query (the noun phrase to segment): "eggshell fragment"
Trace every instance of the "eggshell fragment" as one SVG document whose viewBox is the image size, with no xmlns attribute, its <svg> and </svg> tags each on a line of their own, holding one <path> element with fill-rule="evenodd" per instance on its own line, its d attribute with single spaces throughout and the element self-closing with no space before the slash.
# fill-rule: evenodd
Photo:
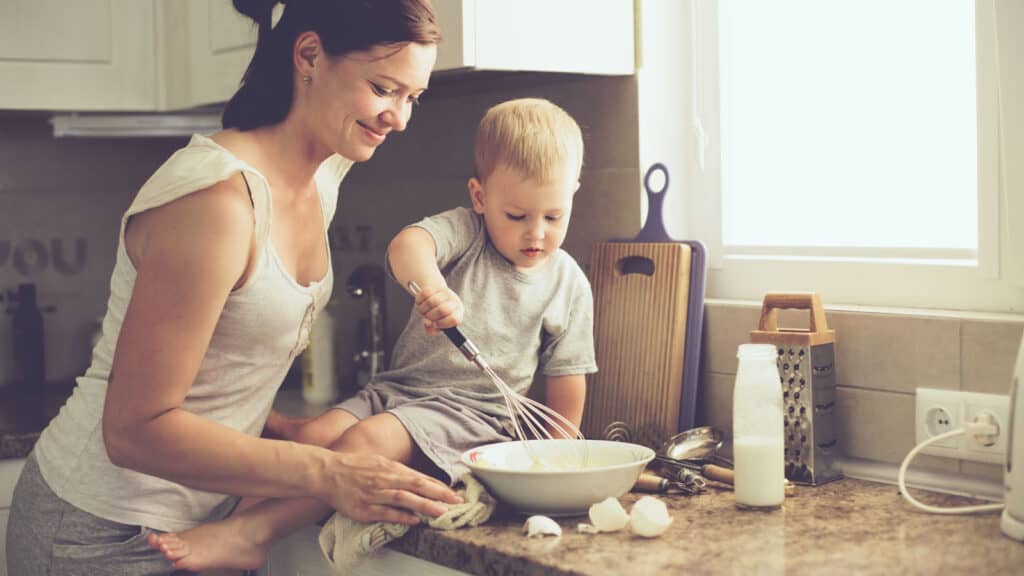
<svg viewBox="0 0 1024 576">
<path fill-rule="evenodd" d="M 579 523 L 577 526 L 577 532 L 581 533 L 592 534 L 596 534 L 600 532 L 597 528 L 590 524 L 584 523 Z"/>
<path fill-rule="evenodd" d="M 589 517 L 593 526 L 600 532 L 612 532 L 620 530 L 626 526 L 629 522 L 629 516 L 618 500 L 612 496 L 602 501 L 592 505 L 589 509 Z"/>
<path fill-rule="evenodd" d="M 673 521 L 664 502 L 651 496 L 643 496 L 632 507 L 629 520 L 631 532 L 637 535 L 650 538 L 658 536 L 665 532 Z"/>
<path fill-rule="evenodd" d="M 527 538 L 542 537 L 546 535 L 560 536 L 562 532 L 560 526 L 551 518 L 541 515 L 536 515 L 528 517 L 523 526 L 523 532 L 527 534 Z"/>
</svg>

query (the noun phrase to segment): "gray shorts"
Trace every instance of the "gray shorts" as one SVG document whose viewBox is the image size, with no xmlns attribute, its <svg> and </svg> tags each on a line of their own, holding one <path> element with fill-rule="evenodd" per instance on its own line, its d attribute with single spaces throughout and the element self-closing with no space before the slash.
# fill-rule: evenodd
<svg viewBox="0 0 1024 576">
<path fill-rule="evenodd" d="M 448 478 L 450 484 L 454 484 L 463 474 L 470 470 L 459 461 L 463 452 L 481 445 L 511 440 L 512 435 L 504 423 L 498 419 L 466 407 L 449 399 L 433 396 L 411 398 L 371 385 L 336 406 L 349 412 L 360 420 L 386 411 L 397 417 L 418 447 Z"/>
<path fill-rule="evenodd" d="M 165 576 L 175 573 L 171 563 L 147 544 L 147 535 L 154 530 L 145 527 L 126 525 L 103 519 L 83 511 L 62 500 L 51 490 L 42 476 L 33 452 L 29 456 L 15 488 L 6 535 L 7 573 L 13 576 Z"/>
</svg>

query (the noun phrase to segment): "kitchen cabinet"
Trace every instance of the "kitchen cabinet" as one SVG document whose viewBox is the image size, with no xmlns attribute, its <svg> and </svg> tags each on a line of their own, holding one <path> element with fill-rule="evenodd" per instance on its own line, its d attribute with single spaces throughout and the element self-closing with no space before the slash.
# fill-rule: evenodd
<svg viewBox="0 0 1024 576">
<path fill-rule="evenodd" d="M 333 576 L 337 573 L 324 557 L 318 542 L 320 526 L 312 524 L 274 543 L 269 552 L 267 562 L 256 572 L 256 576 L 292 576 L 298 574 L 310 576 Z M 468 573 L 460 571 L 385 547 L 374 554 L 364 558 L 349 571 L 352 576 L 387 576 L 399 574 L 415 574 L 419 576 L 469 576 Z"/>
<path fill-rule="evenodd" d="M 521 0 L 515 3 L 504 0 L 433 0 L 444 39 L 439 46 L 435 72 L 448 72 L 480 70 L 505 71 L 536 71 L 603 74 L 633 74 L 634 68 L 633 0 Z M 164 20 L 161 29 L 167 31 L 163 54 L 167 91 L 164 109 L 174 109 L 226 102 L 236 90 L 255 47 L 257 31 L 250 20 L 237 13 L 229 0 L 189 0 L 185 2 L 166 2 L 160 7 Z M 187 30 L 185 35 L 171 32 Z"/>
<path fill-rule="evenodd" d="M 162 72 L 163 88 L 158 108 L 162 110 L 182 109 L 226 102 L 237 89 L 255 48 L 258 30 L 254 22 L 236 11 L 230 0 L 161 0 L 158 5 L 158 28 L 162 33 L 157 49 Z"/>
<path fill-rule="evenodd" d="M 153 47 L 154 13 L 152 1 L 121 0 L 5 0 L 0 3 L 0 87 L 0 108 L 31 110 L 152 110 L 156 102 L 157 72 Z"/>
<path fill-rule="evenodd" d="M 256 46 L 257 29 L 251 20 L 235 12 L 231 0 L 3 0 L 0 9 L 0 109 L 87 111 L 159 111 L 178 110 L 225 103 L 234 93 Z M 633 0 L 517 0 L 433 0 L 444 37 L 439 49 L 435 71 L 451 74 L 474 71 L 528 71 L 626 75 L 634 72 Z"/>
<path fill-rule="evenodd" d="M 634 31 L 633 0 L 519 0 L 515 2 L 504 0 L 433 0 L 444 38 L 439 48 L 435 71 L 472 70 L 530 71 L 625 75 L 633 74 L 634 69 Z"/>
</svg>

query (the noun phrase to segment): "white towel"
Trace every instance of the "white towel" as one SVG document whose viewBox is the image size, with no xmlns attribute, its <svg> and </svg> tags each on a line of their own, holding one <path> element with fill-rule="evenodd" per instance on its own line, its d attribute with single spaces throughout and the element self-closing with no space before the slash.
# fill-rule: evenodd
<svg viewBox="0 0 1024 576">
<path fill-rule="evenodd" d="M 336 512 L 322 528 L 319 535 L 320 548 L 338 575 L 347 575 L 359 560 L 390 542 L 406 534 L 410 526 L 398 523 L 360 523 Z M 464 487 L 457 492 L 464 498 L 462 504 L 450 505 L 448 511 L 436 518 L 423 518 L 430 527 L 445 530 L 481 525 L 489 519 L 495 507 L 495 501 L 476 478 L 467 473 L 460 480 Z"/>
</svg>

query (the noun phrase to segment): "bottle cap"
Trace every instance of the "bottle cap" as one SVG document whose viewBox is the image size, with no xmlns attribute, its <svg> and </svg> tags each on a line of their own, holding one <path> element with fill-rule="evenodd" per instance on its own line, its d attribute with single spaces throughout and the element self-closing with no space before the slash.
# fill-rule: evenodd
<svg viewBox="0 0 1024 576">
<path fill-rule="evenodd" d="M 774 358 L 776 355 L 776 346 L 772 344 L 758 344 L 749 343 L 745 344 L 741 344 L 738 348 L 737 355 L 738 358 Z"/>
</svg>

